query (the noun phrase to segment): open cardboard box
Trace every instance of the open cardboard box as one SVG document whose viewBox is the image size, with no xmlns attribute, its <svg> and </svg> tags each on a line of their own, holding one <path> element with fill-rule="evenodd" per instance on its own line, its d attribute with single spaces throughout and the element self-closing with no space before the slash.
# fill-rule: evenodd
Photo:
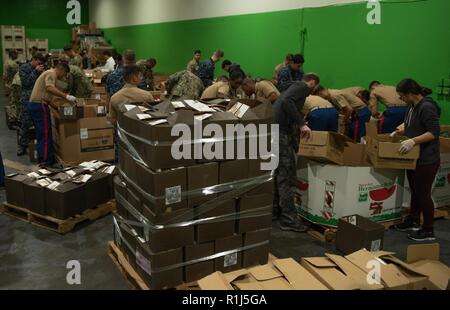
<svg viewBox="0 0 450 310">
<path fill-rule="evenodd" d="M 377 252 L 370 252 L 364 249 L 346 256 L 348 260 L 365 272 L 370 275 L 376 271 L 376 264 L 379 263 L 380 281 L 387 290 L 421 290 L 428 287 L 428 276 L 422 271 L 412 265 L 409 265 L 396 258 L 392 252 L 379 251 Z"/>
<path fill-rule="evenodd" d="M 312 131 L 312 138 L 308 140 L 306 139 L 301 139 L 300 144 L 300 149 L 298 155 L 318 161 L 325 162 L 329 162 L 340 165 L 344 165 L 344 154 L 347 143 L 354 143 L 349 138 L 343 135 L 336 133 L 332 132 L 328 132 Z"/>
<path fill-rule="evenodd" d="M 407 248 L 407 263 L 413 268 L 424 275 L 428 276 L 428 282 L 426 288 L 432 290 L 450 290 L 450 268 L 440 261 L 440 244 L 425 244 L 421 245 L 412 245 Z"/>
<path fill-rule="evenodd" d="M 287 259 L 278 259 L 273 261 L 266 265 L 240 270 L 225 274 L 218 272 L 212 274 L 198 281 L 199 287 L 203 290 L 327 290 L 327 287 L 324 285 L 299 264 L 291 258 Z"/>
<path fill-rule="evenodd" d="M 416 167 L 417 161 L 420 156 L 420 146 L 415 146 L 408 154 L 400 154 L 399 150 L 401 142 L 407 139 L 406 137 L 391 137 L 388 135 L 379 135 L 378 130 L 375 123 L 369 121 L 366 125 L 367 138 L 364 138 L 368 141 L 367 151 L 370 161 L 375 168 L 401 169 L 414 170 Z"/>
</svg>

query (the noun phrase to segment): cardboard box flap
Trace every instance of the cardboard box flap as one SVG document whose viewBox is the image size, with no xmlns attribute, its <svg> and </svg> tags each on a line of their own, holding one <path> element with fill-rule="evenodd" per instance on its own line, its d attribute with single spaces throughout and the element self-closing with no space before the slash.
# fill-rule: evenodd
<svg viewBox="0 0 450 310">
<path fill-rule="evenodd" d="M 435 244 L 412 245 L 407 248 L 407 263 L 409 264 L 422 260 L 432 260 L 439 261 L 440 259 L 440 248 L 439 244 L 435 243 Z"/>
<path fill-rule="evenodd" d="M 249 271 L 245 269 L 240 269 L 242 270 L 239 270 L 225 274 L 223 276 L 227 282 L 227 283 L 231 283 L 236 280 L 249 274 Z"/>
<path fill-rule="evenodd" d="M 234 290 L 230 283 L 225 279 L 224 275 L 220 272 L 216 272 L 198 281 L 198 283 L 199 287 L 203 290 L 217 290 L 219 291 Z"/>
<path fill-rule="evenodd" d="M 278 271 L 275 267 L 269 264 L 270 265 L 266 265 L 254 267 L 249 269 L 248 271 L 256 280 L 260 281 L 264 281 L 277 278 L 283 277 L 283 274 Z"/>
<path fill-rule="evenodd" d="M 234 282 L 233 281 L 233 285 L 242 291 L 249 291 L 264 290 L 263 286 L 261 286 L 259 282 L 255 279 L 252 277 L 250 276 L 243 279 L 238 280 Z"/>
<path fill-rule="evenodd" d="M 332 261 L 326 257 L 313 257 L 309 258 L 302 258 L 306 261 L 312 265 L 317 268 L 332 268 L 336 267 L 336 264 Z"/>
<path fill-rule="evenodd" d="M 175 109 L 170 101 L 164 101 L 152 107 L 154 111 L 161 113 L 165 115 L 167 115 L 173 112 L 175 112 Z"/>
<path fill-rule="evenodd" d="M 315 131 L 312 133 L 312 137 L 310 140 L 302 139 L 301 142 L 302 145 L 323 146 L 326 146 L 328 143 L 328 136 L 329 138 L 328 132 L 321 132 Z"/>
<path fill-rule="evenodd" d="M 438 261 L 430 260 L 423 260 L 412 264 L 412 266 L 422 273 L 427 275 L 429 277 L 429 281 L 437 288 L 441 290 L 445 290 L 448 289 L 448 285 L 450 278 L 450 268 L 444 264 Z"/>
<path fill-rule="evenodd" d="M 380 258 L 384 256 L 389 256 L 397 254 L 395 252 L 381 251 L 375 251 L 370 253 L 376 257 L 379 257 Z"/>
<path fill-rule="evenodd" d="M 367 281 L 367 277 L 366 273 L 353 264 L 345 258 L 341 256 L 337 255 L 329 254 L 325 254 L 328 258 L 334 262 L 342 271 L 354 281 L 358 284 L 359 288 L 364 289 L 370 289 L 374 290 L 383 289 L 383 285 L 379 284 L 369 284 Z"/>
<path fill-rule="evenodd" d="M 407 159 L 414 160 L 419 158 L 420 154 L 420 149 L 419 147 L 415 147 L 409 152 L 405 154 L 401 154 L 399 151 L 400 147 L 400 144 L 398 143 L 382 142 L 384 143 L 380 143 L 378 147 L 379 147 L 378 154 L 381 158 L 402 159 Z"/>
<path fill-rule="evenodd" d="M 291 258 L 287 259 L 279 259 L 272 262 L 276 268 L 282 272 L 287 280 L 294 290 L 327 290 L 327 287 L 324 285 L 303 267 Z"/>
<path fill-rule="evenodd" d="M 393 256 L 389 255 L 390 256 L 383 256 L 382 258 L 384 261 L 392 263 L 400 267 L 406 271 L 407 273 L 414 274 L 417 276 L 422 276 L 426 277 L 427 276 L 425 273 L 421 272 L 416 268 L 415 269 L 412 265 L 408 264 Z"/>
<path fill-rule="evenodd" d="M 242 118 L 242 120 L 256 119 L 255 118 L 255 117 L 258 119 L 265 120 L 274 118 L 273 117 L 273 108 L 271 103 L 267 101 L 264 101 L 255 107 L 250 109 Z"/>
<path fill-rule="evenodd" d="M 366 133 L 367 137 L 373 138 L 377 138 L 378 134 L 378 125 L 377 127 L 378 122 L 371 121 L 367 123 L 366 124 Z"/>
</svg>

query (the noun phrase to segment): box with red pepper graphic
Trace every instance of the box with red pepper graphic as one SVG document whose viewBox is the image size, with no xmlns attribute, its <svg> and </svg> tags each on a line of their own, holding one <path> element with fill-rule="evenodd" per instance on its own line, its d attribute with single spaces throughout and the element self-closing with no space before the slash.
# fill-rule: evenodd
<svg viewBox="0 0 450 310">
<path fill-rule="evenodd" d="M 298 182 L 296 191 L 303 197 L 307 197 L 307 202 L 296 203 L 300 214 L 308 220 L 314 223 L 333 227 L 337 227 L 338 219 L 349 215 L 360 215 L 376 222 L 390 221 L 401 217 L 403 197 L 404 171 L 392 169 L 377 169 L 370 167 L 346 167 L 330 165 L 323 165 L 310 162 L 306 171 L 301 169 L 298 174 Z"/>
</svg>

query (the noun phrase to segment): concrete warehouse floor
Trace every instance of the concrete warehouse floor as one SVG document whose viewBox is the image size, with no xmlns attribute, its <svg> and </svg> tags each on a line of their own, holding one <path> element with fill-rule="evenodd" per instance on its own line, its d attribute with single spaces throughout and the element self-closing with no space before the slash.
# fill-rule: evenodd
<svg viewBox="0 0 450 310">
<path fill-rule="evenodd" d="M 129 288 L 123 277 L 106 253 L 106 243 L 113 238 L 113 230 L 112 217 L 108 216 L 72 233 L 63 236 L 50 232 L 0 214 L 0 289 L 115 289 L 120 290 Z M 322 243 L 305 234 L 298 234 L 281 231 L 275 227 L 271 245 L 273 255 L 281 258 L 290 257 L 297 259 L 310 256 L 321 256 L 326 252 L 335 252 L 334 246 Z M 0 89 L 0 150 L 4 159 L 19 162 L 28 165 L 28 157 L 16 158 L 16 133 L 8 130 L 5 124 L 4 106 L 8 100 Z M 385 235 L 385 250 L 396 252 L 399 258 L 405 259 L 407 246 L 414 243 L 408 240 L 405 234 L 390 230 Z M 450 222 L 446 220 L 437 220 L 436 225 L 436 235 L 441 246 L 441 259 L 450 266 Z M 78 286 L 69 286 L 66 282 L 67 269 L 66 265 L 69 260 L 79 260 L 81 264 L 81 278 L 82 284 Z M 0 202 L 5 201 L 5 191 L 0 190 Z M 7 173 L 14 172 L 7 168 Z"/>
</svg>

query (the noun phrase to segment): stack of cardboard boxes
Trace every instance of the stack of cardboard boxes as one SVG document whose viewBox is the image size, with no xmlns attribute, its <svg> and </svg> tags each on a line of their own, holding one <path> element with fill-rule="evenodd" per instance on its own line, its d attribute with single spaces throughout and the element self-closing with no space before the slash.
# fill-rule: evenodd
<svg viewBox="0 0 450 310">
<path fill-rule="evenodd" d="M 401 137 L 393 138 L 383 135 L 378 135 L 376 125 L 370 122 L 367 126 L 367 137 L 363 138 L 368 144 L 356 144 L 344 136 L 336 133 L 320 132 L 313 132 L 312 140 L 302 140 L 299 155 L 297 176 L 296 203 L 301 215 L 313 223 L 329 226 L 336 227 L 340 218 L 356 214 L 370 219 L 376 222 L 384 222 L 399 219 L 402 215 L 403 193 L 405 174 L 405 169 L 414 169 L 421 150 L 416 146 L 410 153 L 403 155 L 399 153 Z"/>
<path fill-rule="evenodd" d="M 55 152 L 60 159 L 65 163 L 74 165 L 84 161 L 96 160 L 109 161 L 114 161 L 114 133 L 112 125 L 108 121 L 106 115 L 106 104 L 104 101 L 95 99 L 78 99 L 76 105 L 70 103 L 64 99 L 56 98 L 51 103 L 52 131 Z"/>
<path fill-rule="evenodd" d="M 216 271 L 228 272 L 246 267 L 267 263 L 272 222 L 272 185 L 270 172 L 261 170 L 261 161 L 257 159 L 220 160 L 208 158 L 203 153 L 195 158 L 177 158 L 171 153 L 173 144 L 179 137 L 172 137 L 171 132 L 176 125 L 183 124 L 192 129 L 195 121 L 202 120 L 204 124 L 214 124 L 217 129 L 236 124 L 250 122 L 261 124 L 271 124 L 272 108 L 269 102 L 249 102 L 242 114 L 236 113 L 235 109 L 214 110 L 199 102 L 181 101 L 177 102 L 164 102 L 153 107 L 121 106 L 125 111 L 119 118 L 118 128 L 121 145 L 119 149 L 119 177 L 115 177 L 117 207 L 115 240 L 133 266 L 149 286 L 154 289 L 173 287 L 184 282 L 192 282 Z M 224 137 L 196 137 L 188 137 L 184 142 L 185 151 L 207 148 L 207 138 L 214 138 L 215 149 L 221 144 L 224 150 L 235 145 L 225 146 Z"/>
<path fill-rule="evenodd" d="M 77 167 L 69 168 L 59 171 L 51 171 L 44 169 L 29 173 L 17 173 L 7 176 L 5 183 L 7 198 L 7 203 L 19 208 L 26 209 L 40 215 L 47 215 L 57 219 L 63 220 L 81 213 L 86 210 L 107 202 L 113 198 L 113 176 L 115 172 L 115 167 L 102 162 L 95 161 L 84 163 Z"/>
</svg>

